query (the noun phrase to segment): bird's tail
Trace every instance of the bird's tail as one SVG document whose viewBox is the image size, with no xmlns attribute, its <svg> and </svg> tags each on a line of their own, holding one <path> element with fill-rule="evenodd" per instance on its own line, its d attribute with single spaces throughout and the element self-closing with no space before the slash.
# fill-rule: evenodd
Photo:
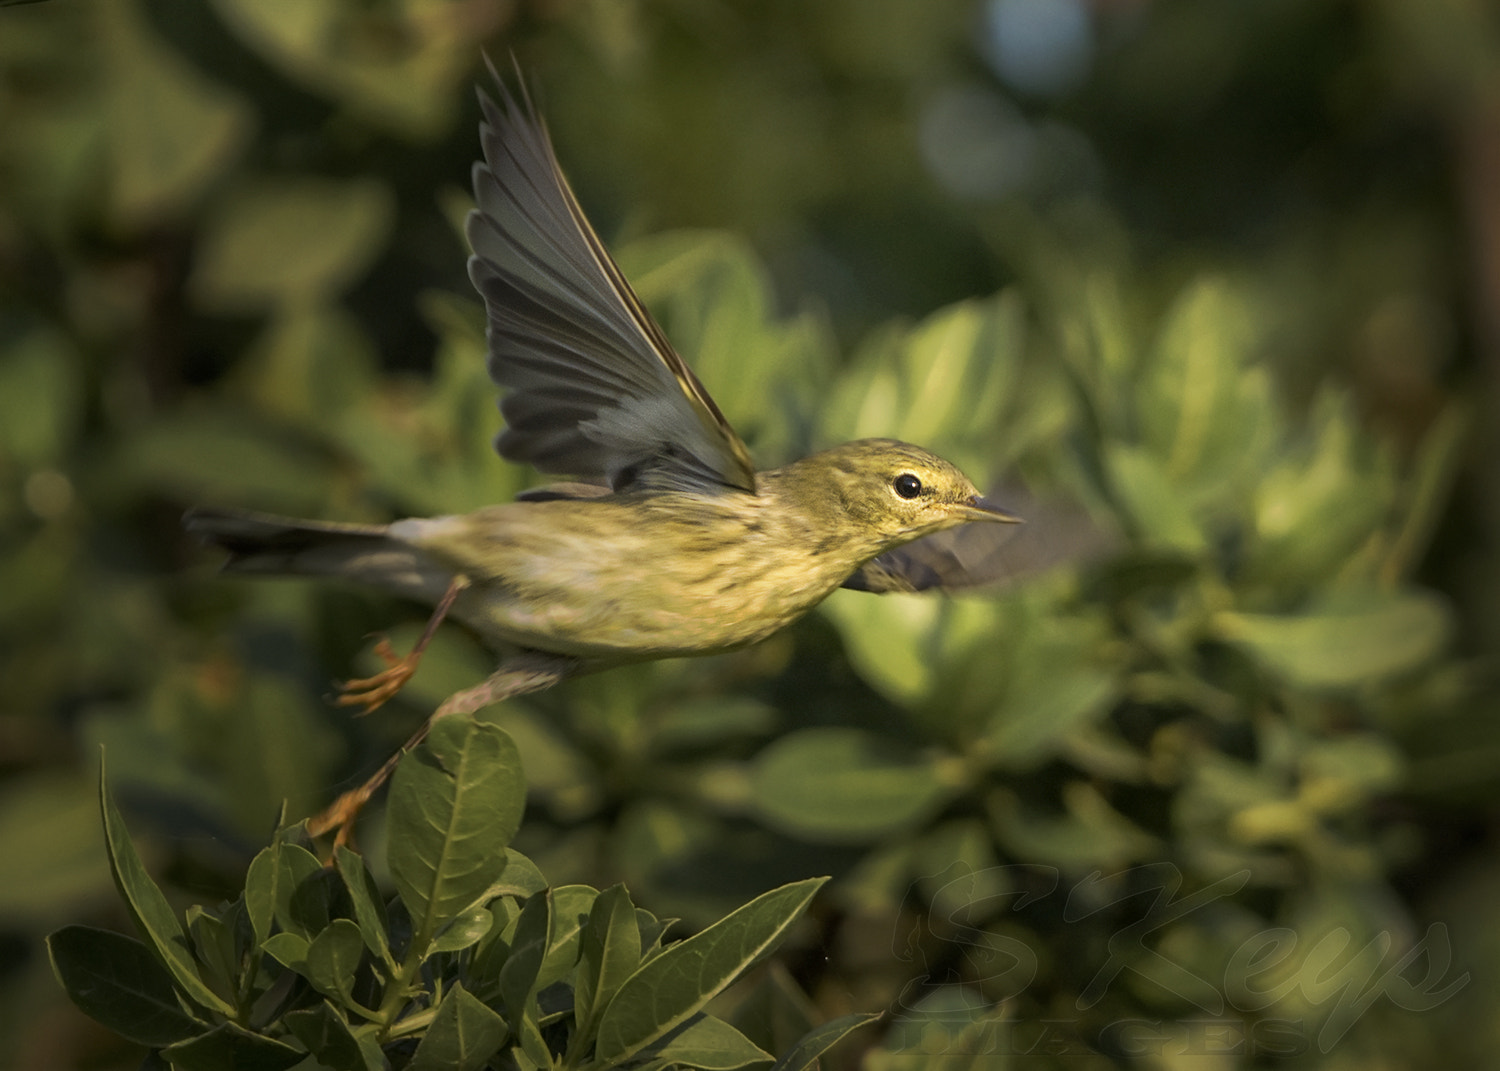
<svg viewBox="0 0 1500 1071">
<path fill-rule="evenodd" d="M 242 574 L 338 576 L 420 598 L 427 597 L 433 588 L 440 594 L 451 570 L 443 570 L 417 549 L 392 538 L 386 526 L 302 520 L 261 513 L 194 507 L 183 516 L 185 529 L 205 542 L 229 552 L 224 570 Z"/>
<path fill-rule="evenodd" d="M 379 526 L 302 520 L 261 513 L 193 507 L 184 516 L 183 523 L 187 531 L 206 543 L 229 551 L 230 557 L 224 567 L 226 571 L 283 574 L 325 573 L 333 563 L 345 560 L 345 553 L 367 552 L 388 541 L 385 527 Z M 325 567 L 316 567 L 320 561 Z"/>
</svg>

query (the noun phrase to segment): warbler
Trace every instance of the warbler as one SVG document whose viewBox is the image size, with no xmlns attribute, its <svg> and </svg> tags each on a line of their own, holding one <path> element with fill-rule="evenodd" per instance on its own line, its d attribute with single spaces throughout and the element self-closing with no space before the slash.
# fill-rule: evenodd
<svg viewBox="0 0 1500 1071">
<path fill-rule="evenodd" d="M 382 640 L 383 673 L 344 684 L 337 703 L 372 710 L 402 688 L 442 619 L 453 616 L 502 655 L 498 670 L 483 683 L 447 698 L 402 750 L 419 743 L 433 719 L 547 687 L 566 677 L 633 661 L 729 650 L 759 641 L 804 614 L 841 585 L 874 591 L 913 590 L 938 583 L 942 571 L 892 551 L 921 537 L 971 522 L 1015 522 L 952 464 L 919 447 L 884 438 L 850 442 L 773 470 L 756 471 L 744 444 L 632 290 L 585 217 L 557 162 L 546 128 L 521 83 L 518 98 L 496 74 L 498 101 L 480 89 L 482 160 L 472 168 L 476 208 L 467 216 L 468 272 L 487 309 L 488 372 L 500 389 L 504 428 L 494 444 L 501 457 L 581 481 L 554 485 L 466 514 L 364 526 L 199 508 L 184 518 L 189 530 L 229 551 L 228 572 L 340 576 L 436 606 L 414 651 L 401 658 Z M 401 753 L 311 823 L 313 834 L 335 831 L 344 840 L 361 806 L 394 768 Z"/>
</svg>

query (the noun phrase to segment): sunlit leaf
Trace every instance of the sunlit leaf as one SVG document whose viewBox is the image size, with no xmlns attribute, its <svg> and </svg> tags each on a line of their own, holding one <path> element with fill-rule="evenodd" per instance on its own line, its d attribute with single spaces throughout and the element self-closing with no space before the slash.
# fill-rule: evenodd
<svg viewBox="0 0 1500 1071">
<path fill-rule="evenodd" d="M 963 302 L 939 311 L 908 332 L 886 331 L 869 343 L 840 383 L 825 416 L 825 434 L 832 440 L 887 437 L 933 446 L 969 470 L 978 452 L 966 452 L 982 442 L 987 448 L 1007 407 L 1014 403 L 1024 336 L 1024 320 L 1018 296 L 1008 292 L 989 300 Z M 1039 389 L 1029 393 L 1026 402 L 1036 415 L 1056 416 L 1057 395 Z M 988 472 L 970 471 L 978 479 L 988 478 Z M 1017 449 L 1021 444 L 1014 441 L 1006 449 Z M 1007 428 L 1008 435 L 1021 429 Z"/>
<path fill-rule="evenodd" d="M 1316 689 L 1357 687 L 1412 670 L 1436 656 L 1448 639 L 1451 623 L 1448 608 L 1429 593 L 1411 590 L 1393 593 L 1374 591 L 1344 593 L 1298 614 L 1273 615 L 1226 611 L 1214 616 L 1214 628 L 1225 639 L 1242 646 L 1296 686 Z"/>
<path fill-rule="evenodd" d="M 424 744 L 403 758 L 393 778 L 388 809 L 388 858 L 393 880 L 413 919 L 418 947 L 424 946 L 442 923 L 476 902 L 507 866 L 506 846 L 518 827 L 525 799 L 524 782 L 515 746 L 499 727 L 461 715 L 438 718 Z"/>
</svg>

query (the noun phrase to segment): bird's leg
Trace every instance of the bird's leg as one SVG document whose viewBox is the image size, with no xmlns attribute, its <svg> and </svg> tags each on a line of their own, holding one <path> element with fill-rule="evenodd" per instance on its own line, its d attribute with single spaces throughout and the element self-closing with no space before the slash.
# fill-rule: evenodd
<svg viewBox="0 0 1500 1071">
<path fill-rule="evenodd" d="M 340 686 L 340 694 L 332 700 L 338 706 L 364 706 L 361 715 L 367 715 L 396 695 L 415 672 L 423 653 L 460 593 L 470 585 L 470 581 L 459 573 L 452 580 L 443 596 L 437 604 L 421 636 L 409 654 L 403 657 L 397 656 L 386 638 L 380 637 L 374 650 L 387 667 L 372 677 L 345 681 Z"/>
<path fill-rule="evenodd" d="M 422 742 L 437 719 L 448 714 L 468 714 L 514 696 L 543 690 L 554 685 L 576 671 L 581 664 L 575 659 L 536 652 L 528 652 L 511 659 L 481 684 L 451 695 L 386 762 L 358 788 L 345 792 L 331 806 L 308 822 L 309 834 L 317 836 L 336 831 L 335 845 L 348 844 L 359 811 L 393 773 L 402 756 Z"/>
</svg>

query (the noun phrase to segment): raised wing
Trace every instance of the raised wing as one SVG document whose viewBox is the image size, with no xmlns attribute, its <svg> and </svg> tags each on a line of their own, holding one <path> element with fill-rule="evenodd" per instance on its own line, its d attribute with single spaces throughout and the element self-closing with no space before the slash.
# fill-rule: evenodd
<svg viewBox="0 0 1500 1071">
<path fill-rule="evenodd" d="M 468 271 L 487 308 L 490 377 L 505 390 L 500 405 L 507 426 L 495 440 L 499 454 L 547 473 L 606 479 L 614 490 L 754 491 L 754 469 L 745 446 L 640 302 L 589 224 L 562 174 L 546 132 L 522 86 L 520 102 L 497 77 L 499 104 L 481 91 L 483 161 L 474 165 L 475 208 L 465 226 L 473 252 Z"/>
</svg>

